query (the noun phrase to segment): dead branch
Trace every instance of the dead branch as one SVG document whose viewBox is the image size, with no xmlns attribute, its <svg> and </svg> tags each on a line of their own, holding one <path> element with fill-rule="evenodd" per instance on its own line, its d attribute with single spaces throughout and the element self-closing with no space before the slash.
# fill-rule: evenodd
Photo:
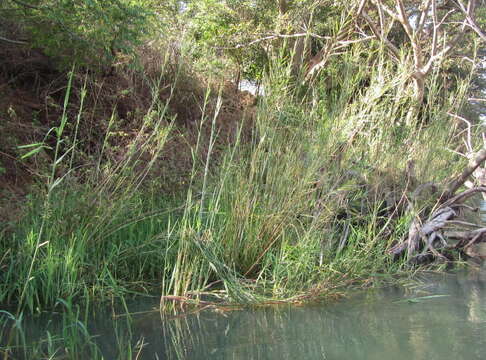
<svg viewBox="0 0 486 360">
<path fill-rule="evenodd" d="M 476 187 L 467 190 L 451 198 L 445 202 L 444 202 L 443 206 L 450 206 L 455 205 L 459 203 L 461 203 L 472 196 L 477 193 L 486 193 L 486 187 Z"/>
<path fill-rule="evenodd" d="M 328 36 L 323 36 L 309 32 L 304 33 L 288 34 L 274 34 L 268 35 L 258 39 L 256 39 L 247 43 L 244 43 L 233 46 L 227 47 L 215 47 L 216 49 L 223 50 L 238 49 L 251 46 L 263 42 L 277 39 L 281 39 L 292 38 L 292 39 L 306 37 L 311 37 L 316 38 L 322 40 L 329 40 L 333 38 Z"/>
<path fill-rule="evenodd" d="M 467 7 L 463 4 L 461 0 L 456 0 L 460 10 L 464 13 L 468 25 L 482 40 L 486 42 L 486 32 L 479 26 L 474 17 L 475 1 L 476 0 L 470 0 Z"/>
<path fill-rule="evenodd" d="M 486 160 L 486 146 L 480 151 L 474 154 L 471 137 L 471 126 L 470 122 L 456 115 L 449 114 L 465 121 L 468 126 L 466 134 L 466 142 L 467 154 L 463 155 L 470 158 L 470 162 L 463 172 L 457 176 L 445 186 L 445 190 L 440 195 L 436 209 L 428 218 L 428 220 L 423 223 L 421 218 L 417 216 L 411 223 L 407 239 L 399 243 L 389 250 L 389 253 L 395 256 L 400 255 L 406 250 L 408 259 L 413 263 L 421 263 L 426 260 L 437 259 L 444 259 L 444 256 L 434 246 L 434 242 L 439 239 L 443 248 L 447 248 L 447 242 L 442 233 L 448 225 L 455 225 L 479 227 L 479 229 L 465 232 L 451 231 L 445 233 L 447 238 L 455 238 L 461 240 L 453 248 L 460 248 L 466 253 L 468 248 L 481 239 L 486 230 L 481 226 L 460 220 L 454 219 L 459 215 L 454 209 L 465 207 L 462 203 L 477 193 L 486 193 L 486 186 L 473 187 L 458 194 L 454 195 L 459 188 L 472 176 L 477 168 Z M 422 243 L 424 244 L 422 253 L 417 254 Z M 420 189 L 426 186 L 419 186 L 416 190 Z"/>
<path fill-rule="evenodd" d="M 426 4 L 421 11 L 420 14 L 417 27 L 417 32 L 420 33 L 423 31 L 426 21 L 427 17 L 427 15 L 431 6 L 432 6 L 432 14 L 433 18 L 436 18 L 436 2 L 432 0 L 428 0 Z"/>
<path fill-rule="evenodd" d="M 373 34 L 384 44 L 386 48 L 395 58 L 399 57 L 400 49 L 387 38 L 386 31 L 387 23 L 398 22 L 408 38 L 408 42 L 412 51 L 414 70 L 411 75 L 411 80 L 414 85 L 417 104 L 411 115 L 422 105 L 425 94 L 426 78 L 433 68 L 451 53 L 464 36 L 466 26 L 472 28 L 482 40 L 486 40 L 486 34 L 479 26 L 475 20 L 475 0 L 469 0 L 466 7 L 460 0 L 453 10 L 440 8 L 441 11 L 447 11 L 445 15 L 441 14 L 439 20 L 438 5 L 438 0 L 425 0 L 415 13 L 418 19 L 413 27 L 411 23 L 411 17 L 405 0 L 395 0 L 395 8 L 390 8 L 383 0 L 369 0 L 377 11 L 376 20 L 373 20 L 367 10 L 368 1 L 364 0 L 360 2 L 355 17 L 364 19 Z M 462 25 L 462 29 L 454 29 L 455 34 L 451 37 L 445 27 L 451 25 L 445 22 L 449 15 L 460 12 L 464 15 L 463 19 L 458 23 Z"/>
<path fill-rule="evenodd" d="M 400 56 L 400 52 L 398 48 L 390 41 L 384 36 L 384 32 L 380 31 L 378 27 L 364 9 L 361 12 L 361 16 L 366 22 L 370 28 L 372 32 L 376 37 L 377 38 L 384 43 L 386 47 L 392 54 L 395 58 L 399 58 Z"/>
<path fill-rule="evenodd" d="M 486 149 L 483 149 L 477 153 L 475 157 L 471 159 L 468 165 L 458 177 L 450 182 L 447 186 L 445 191 L 441 197 L 442 202 L 452 197 L 455 192 L 460 188 L 473 173 L 486 159 Z"/>
<path fill-rule="evenodd" d="M 435 233 L 446 225 L 447 221 L 458 214 L 450 207 L 445 207 L 439 209 L 431 215 L 430 220 L 422 225 L 420 218 L 416 217 L 412 222 L 410 227 L 408 236 L 406 240 L 398 244 L 389 250 L 389 253 L 393 255 L 399 255 L 406 250 L 409 258 L 420 248 L 420 240 L 423 240 L 426 246 L 430 246 L 428 242 L 433 242 L 433 240 L 436 236 Z M 427 240 L 427 236 L 432 236 L 432 239 Z"/>
<path fill-rule="evenodd" d="M 455 231 L 453 230 L 445 231 L 444 234 L 447 238 L 459 239 L 463 239 L 467 240 L 472 239 L 478 235 L 479 234 L 485 234 L 486 232 L 486 228 L 482 228 L 469 231 Z M 457 245 L 454 246 L 457 247 Z"/>
<path fill-rule="evenodd" d="M 0 41 L 3 41 L 12 44 L 21 45 L 25 45 L 29 43 L 22 41 L 18 40 L 14 40 L 10 39 L 0 36 Z"/>
</svg>

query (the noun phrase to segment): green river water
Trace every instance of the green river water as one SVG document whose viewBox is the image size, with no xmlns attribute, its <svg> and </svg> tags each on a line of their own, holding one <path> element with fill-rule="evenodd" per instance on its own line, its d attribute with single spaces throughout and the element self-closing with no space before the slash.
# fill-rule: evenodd
<svg viewBox="0 0 486 360">
<path fill-rule="evenodd" d="M 292 359 L 347 359 L 404 359 L 429 360 L 468 359 L 486 359 L 486 270 L 483 264 L 483 269 L 475 267 L 453 274 L 419 275 L 419 281 L 405 287 L 388 287 L 376 290 L 357 291 L 336 302 L 312 305 L 265 307 L 222 312 L 209 309 L 196 314 L 174 319 L 163 318 L 156 310 L 132 316 L 129 329 L 125 315 L 120 317 L 116 322 L 110 314 L 98 315 L 88 322 L 87 330 L 106 360 L 126 358 L 126 354 L 122 357 L 118 349 L 124 346 L 123 341 L 132 342 L 133 348 L 138 349 L 131 358 L 138 359 Z M 29 340 L 39 339 L 47 333 L 54 334 L 62 327 L 51 317 L 49 321 L 33 320 L 26 330 Z M 142 301 L 130 305 L 131 311 L 149 310 L 155 304 Z M 135 347 L 137 341 L 144 346 Z"/>
</svg>

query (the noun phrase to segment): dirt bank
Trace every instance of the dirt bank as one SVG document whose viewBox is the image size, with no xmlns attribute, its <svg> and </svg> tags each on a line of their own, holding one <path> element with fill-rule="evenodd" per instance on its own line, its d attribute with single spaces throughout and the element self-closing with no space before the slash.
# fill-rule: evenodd
<svg viewBox="0 0 486 360">
<path fill-rule="evenodd" d="M 256 100 L 249 92 L 241 92 L 231 83 L 220 84 L 208 82 L 197 76 L 175 54 L 168 63 L 162 49 L 143 47 L 139 49 L 137 66 L 121 61 L 108 72 L 96 71 L 75 67 L 67 108 L 68 122 L 65 133 L 65 147 L 73 136 L 77 117 L 81 113 L 78 131 L 77 157 L 76 172 L 79 181 L 83 181 L 83 173 L 100 161 L 106 163 L 119 161 L 143 126 L 144 118 L 155 103 L 168 104 L 167 122 L 174 122 L 172 132 L 149 178 L 157 178 L 162 190 L 170 192 L 177 191 L 186 184 L 193 163 L 192 150 L 195 146 L 200 129 L 207 134 L 210 130 L 208 121 L 201 128 L 201 119 L 214 113 L 218 92 L 222 86 L 222 107 L 216 122 L 218 136 L 215 148 L 216 155 L 227 145 L 235 141 L 238 128 L 243 123 L 243 139 L 250 139 Z M 64 109 L 64 102 L 70 71 L 59 69 L 55 61 L 36 49 L 1 43 L 0 56 L 3 60 L 0 65 L 0 223 L 17 220 L 22 213 L 22 203 L 36 184 L 36 191 L 42 191 L 53 160 L 53 150 L 56 140 L 50 129 L 59 125 Z M 33 156 L 21 159 L 30 149 L 19 148 L 25 144 L 45 143 L 45 148 Z M 209 136 L 203 136 L 199 154 L 203 157 L 207 149 Z M 204 116 L 202 111 L 206 93 L 211 90 Z M 86 91 L 83 107 L 80 113 L 83 87 Z"/>
</svg>

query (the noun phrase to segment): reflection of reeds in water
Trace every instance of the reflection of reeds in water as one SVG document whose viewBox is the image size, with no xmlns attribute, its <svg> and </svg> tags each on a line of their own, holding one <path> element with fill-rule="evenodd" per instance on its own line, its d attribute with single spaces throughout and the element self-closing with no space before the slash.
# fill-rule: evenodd
<svg viewBox="0 0 486 360">
<path fill-rule="evenodd" d="M 401 293 L 385 293 L 383 297 L 374 295 L 369 300 L 361 296 L 348 302 L 327 306 L 315 306 L 300 308 L 286 307 L 261 309 L 254 311 L 231 312 L 227 317 L 201 313 L 197 319 L 189 318 L 183 320 L 186 324 L 185 331 L 173 333 L 181 338 L 176 344 L 186 350 L 181 359 L 292 359 L 300 358 L 311 359 L 375 359 L 382 358 L 405 359 L 442 359 L 446 358 L 479 359 L 476 355 L 486 347 L 484 329 L 480 325 L 477 310 L 484 308 L 486 295 L 484 283 L 456 282 L 455 277 L 451 276 L 433 287 L 429 284 L 409 295 L 424 300 L 414 303 L 397 302 Z M 418 296 L 431 291 L 444 292 L 448 296 L 437 296 L 432 293 L 428 296 Z M 191 337 L 186 331 L 192 332 Z"/>
<path fill-rule="evenodd" d="M 482 323 L 486 323 L 486 309 L 484 305 L 484 298 L 480 298 L 481 294 L 477 291 L 471 291 L 470 299 L 468 303 L 469 312 L 468 319 L 471 322 L 480 324 Z"/>
<path fill-rule="evenodd" d="M 17 335 L 25 338 L 25 346 L 9 349 L 12 359 L 68 358 L 73 359 L 185 359 L 189 360 L 216 359 L 279 359 L 373 359 L 390 358 L 398 360 L 412 359 L 482 359 L 474 355 L 486 349 L 486 340 L 484 332 L 486 288 L 484 280 L 465 274 L 422 284 L 406 292 L 399 288 L 364 293 L 360 292 L 340 302 L 300 307 L 284 305 L 273 307 L 247 309 L 222 313 L 211 310 L 206 310 L 190 316 L 171 318 L 156 312 L 137 315 L 111 317 L 103 314 L 87 321 L 92 326 L 85 326 L 85 314 L 69 304 L 64 305 L 66 312 L 55 321 L 49 322 L 40 321 L 40 326 L 36 328 L 35 323 L 21 318 Z M 419 302 L 402 302 L 404 295 L 408 298 L 423 300 Z M 437 297 L 441 293 L 449 296 Z"/>
</svg>

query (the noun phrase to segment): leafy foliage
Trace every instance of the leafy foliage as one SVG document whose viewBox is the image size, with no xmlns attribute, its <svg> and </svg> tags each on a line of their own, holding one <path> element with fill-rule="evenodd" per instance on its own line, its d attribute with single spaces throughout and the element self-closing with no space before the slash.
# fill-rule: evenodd
<svg viewBox="0 0 486 360">
<path fill-rule="evenodd" d="M 16 21 L 22 24 L 24 29 L 30 34 L 32 46 L 42 48 L 48 55 L 56 57 L 67 66 L 74 60 L 82 64 L 97 65 L 112 62 L 118 53 L 130 54 L 135 46 L 149 33 L 153 23 L 153 15 L 143 1 L 121 0 L 97 0 L 75 1 L 63 0 L 59 1 L 49 0 L 32 0 L 28 2 L 10 1 L 9 7 L 16 11 L 11 11 Z"/>
</svg>

